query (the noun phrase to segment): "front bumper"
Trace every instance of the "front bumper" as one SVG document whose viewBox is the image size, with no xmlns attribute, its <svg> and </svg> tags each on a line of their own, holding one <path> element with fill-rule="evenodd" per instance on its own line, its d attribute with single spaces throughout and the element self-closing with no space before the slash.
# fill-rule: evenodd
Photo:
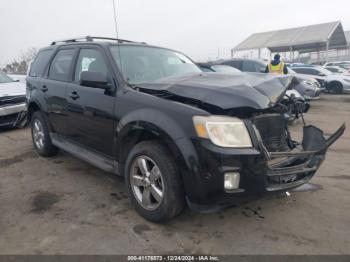
<svg viewBox="0 0 350 262">
<path fill-rule="evenodd" d="M 0 126 L 13 126 L 17 123 L 18 119 L 22 114 L 23 111 L 24 113 L 27 109 L 27 107 L 26 103 L 20 103 L 22 104 L 8 105 L 0 107 Z"/>
<path fill-rule="evenodd" d="M 214 145 L 209 140 L 195 140 L 194 143 L 200 161 L 196 180 L 188 195 L 188 201 L 191 207 L 203 207 L 224 206 L 229 205 L 239 197 L 256 195 L 260 195 L 265 193 L 287 191 L 308 182 L 313 177 L 325 158 L 326 150 L 344 133 L 345 125 L 343 125 L 331 136 L 326 138 L 321 130 L 313 126 L 304 127 L 304 135 L 302 143 L 290 152 L 269 152 L 264 146 L 260 138 L 257 136 L 258 145 L 251 149 L 235 149 L 221 148 Z M 225 191 L 224 186 L 224 174 L 228 172 L 240 172 L 240 184 L 239 189 L 231 191 Z"/>
<path fill-rule="evenodd" d="M 20 104 L 13 105 L 9 105 L 2 107 L 0 107 L 0 117 L 3 116 L 5 116 L 15 114 L 26 110 L 27 106 L 26 107 L 26 103 L 22 103 Z"/>
<path fill-rule="evenodd" d="M 345 82 L 344 80 L 343 87 L 343 92 L 346 93 L 350 93 L 350 82 Z"/>
</svg>

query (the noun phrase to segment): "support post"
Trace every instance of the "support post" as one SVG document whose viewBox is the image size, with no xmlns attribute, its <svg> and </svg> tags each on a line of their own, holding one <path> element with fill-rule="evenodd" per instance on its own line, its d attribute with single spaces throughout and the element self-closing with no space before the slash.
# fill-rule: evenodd
<svg viewBox="0 0 350 262">
<path fill-rule="evenodd" d="M 326 43 L 326 62 L 328 62 L 328 58 L 329 54 L 328 55 L 329 49 L 329 38 Z"/>
</svg>

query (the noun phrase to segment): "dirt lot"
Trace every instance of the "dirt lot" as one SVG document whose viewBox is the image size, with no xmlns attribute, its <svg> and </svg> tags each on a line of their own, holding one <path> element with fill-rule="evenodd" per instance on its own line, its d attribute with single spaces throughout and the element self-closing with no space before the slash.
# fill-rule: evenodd
<svg viewBox="0 0 350 262">
<path fill-rule="evenodd" d="M 329 150 L 327 158 L 316 176 L 312 181 L 311 190 L 302 192 L 292 192 L 290 197 L 267 197 L 239 205 L 214 214 L 200 214 L 187 210 L 179 217 L 165 225 L 152 224 L 139 217 L 131 207 L 126 195 L 123 179 L 114 177 L 62 152 L 56 157 L 49 159 L 39 157 L 33 150 L 29 129 L 4 131 L 0 133 L 0 254 L 156 254 L 173 253 L 256 254 L 350 254 L 350 177 L 349 173 L 350 159 L 350 134 L 348 129 L 341 139 Z M 309 122 L 322 128 L 328 133 L 332 132 L 345 120 L 350 128 L 350 95 L 324 95 L 321 100 L 312 102 L 312 109 L 306 118 Z M 300 136 L 301 123 L 292 127 L 294 135 Z"/>
</svg>

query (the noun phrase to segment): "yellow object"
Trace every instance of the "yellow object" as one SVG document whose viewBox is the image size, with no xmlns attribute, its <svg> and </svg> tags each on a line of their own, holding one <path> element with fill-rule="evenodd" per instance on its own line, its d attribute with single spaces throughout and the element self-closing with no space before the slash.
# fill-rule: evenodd
<svg viewBox="0 0 350 262">
<path fill-rule="evenodd" d="M 272 65 L 271 62 L 268 66 L 269 70 L 269 73 L 278 74 L 284 74 L 284 66 L 285 66 L 284 62 L 281 62 L 277 65 Z"/>
</svg>

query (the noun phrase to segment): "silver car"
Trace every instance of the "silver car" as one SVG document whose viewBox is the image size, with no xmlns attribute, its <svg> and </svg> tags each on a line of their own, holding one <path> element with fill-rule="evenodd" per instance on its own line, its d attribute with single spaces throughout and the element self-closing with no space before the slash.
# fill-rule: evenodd
<svg viewBox="0 0 350 262">
<path fill-rule="evenodd" d="M 25 84 L 14 80 L 5 74 L 4 72 L 0 71 L 0 127 L 9 126 L 15 126 L 20 118 L 25 114 L 26 108 L 26 89 Z"/>
<path fill-rule="evenodd" d="M 312 77 L 322 78 L 325 82 L 325 89 L 331 93 L 338 93 L 336 94 L 345 93 L 350 93 L 350 76 L 338 74 L 335 74 L 322 67 L 294 67 L 293 70 L 298 73 Z"/>
</svg>

